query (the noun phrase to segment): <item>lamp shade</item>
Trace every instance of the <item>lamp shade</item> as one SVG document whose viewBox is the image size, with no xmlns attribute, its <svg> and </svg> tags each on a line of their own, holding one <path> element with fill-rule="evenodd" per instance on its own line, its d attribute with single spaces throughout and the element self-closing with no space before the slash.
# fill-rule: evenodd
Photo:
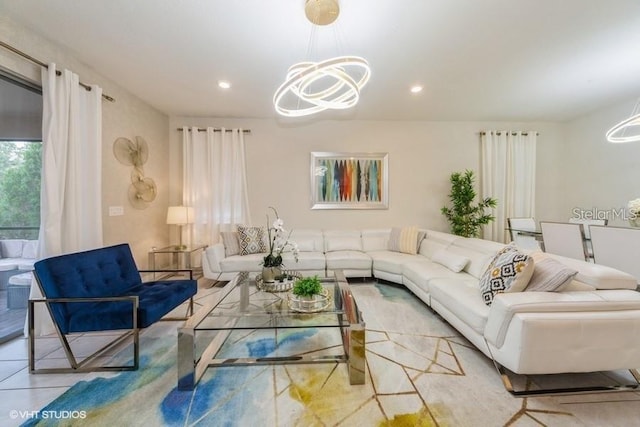
<svg viewBox="0 0 640 427">
<path fill-rule="evenodd" d="M 168 210 L 166 223 L 169 224 L 181 225 L 193 223 L 194 217 L 193 208 L 184 206 L 169 206 Z"/>
</svg>

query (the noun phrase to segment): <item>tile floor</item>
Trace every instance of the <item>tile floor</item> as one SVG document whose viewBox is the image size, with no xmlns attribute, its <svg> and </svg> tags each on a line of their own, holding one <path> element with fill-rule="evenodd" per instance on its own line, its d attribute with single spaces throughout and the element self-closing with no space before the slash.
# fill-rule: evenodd
<svg viewBox="0 0 640 427">
<path fill-rule="evenodd" d="M 77 382 L 94 378 L 98 373 L 47 374 L 31 375 L 28 368 L 28 340 L 21 336 L 0 345 L 0 426 L 17 426 L 28 420 L 37 411 L 58 397 Z M 36 368 L 61 367 L 68 367 L 67 359 L 56 335 L 38 338 L 36 345 Z M 80 334 L 70 339 L 70 344 L 75 354 L 81 357 L 90 354 L 116 337 L 112 334 L 102 333 L 93 333 L 89 334 Z M 195 303 L 195 310 L 220 288 L 210 287 L 210 282 L 202 278 L 199 282 L 199 290 Z M 141 334 L 165 334 L 175 330 L 180 322 L 169 321 L 157 323 L 142 331 Z M 104 354 L 103 361 L 122 349 L 117 348 Z M 107 372 L 99 372 L 100 376 L 114 375 Z M 177 312 L 169 315 L 185 315 Z"/>
<path fill-rule="evenodd" d="M 83 380 L 90 380 L 98 375 L 102 376 L 115 375 L 102 372 L 98 374 L 94 373 L 54 374 L 30 375 L 28 371 L 28 347 L 26 338 L 21 337 L 0 345 L 0 426 L 18 426 L 32 417 L 36 412 L 55 399 L 76 383 Z M 574 414 L 576 425 L 629 425 L 628 422 L 635 423 L 640 419 L 640 392 L 603 395 L 589 395 L 578 398 L 569 396 L 557 398 L 557 403 Z M 38 338 L 36 357 L 39 362 L 38 367 L 65 366 L 66 359 L 57 338 L 53 336 Z M 74 337 L 71 344 L 75 352 L 85 355 L 114 337 L 110 334 L 94 333 Z M 155 336 L 173 334 L 180 322 L 160 322 L 143 331 L 143 335 Z M 200 283 L 195 305 L 203 305 L 219 288 L 209 288 L 209 284 Z M 486 365 L 486 359 L 469 357 L 470 362 L 476 359 Z M 564 425 L 551 421 L 546 425 Z M 538 404 L 537 401 L 531 400 L 529 406 Z M 367 328 L 375 326 L 373 321 Z M 373 357 L 368 363 L 375 363 Z M 446 389 L 441 387 L 432 387 L 441 390 Z M 111 355 L 120 350 L 112 350 Z M 522 399 L 524 407 L 527 401 Z M 538 402 L 545 402 L 546 397 Z"/>
</svg>

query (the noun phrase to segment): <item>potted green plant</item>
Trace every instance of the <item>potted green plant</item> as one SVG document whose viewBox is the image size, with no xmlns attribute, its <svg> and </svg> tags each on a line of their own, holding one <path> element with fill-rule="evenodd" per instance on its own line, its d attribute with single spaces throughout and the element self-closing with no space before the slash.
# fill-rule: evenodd
<svg viewBox="0 0 640 427">
<path fill-rule="evenodd" d="M 321 294 L 323 290 L 321 283 L 317 275 L 311 277 L 304 277 L 297 280 L 296 281 L 293 286 L 292 291 L 293 294 L 299 297 L 305 297 L 310 298 L 317 294 Z"/>
<path fill-rule="evenodd" d="M 492 198 L 481 199 L 479 203 L 475 203 L 476 197 L 476 192 L 474 188 L 474 172 L 470 170 L 466 170 L 463 172 L 455 172 L 450 175 L 451 189 L 449 197 L 452 203 L 452 207 L 442 207 L 441 212 L 446 217 L 450 224 L 452 233 L 464 237 L 479 237 L 481 226 L 488 224 L 496 218 L 485 212 L 485 209 L 496 207 L 497 201 Z"/>
<path fill-rule="evenodd" d="M 322 285 L 320 280 L 316 274 L 316 276 L 299 278 L 294 284 L 289 299 L 290 308 L 295 311 L 310 313 L 320 311 L 327 307 L 329 300 L 328 295 Z"/>
</svg>

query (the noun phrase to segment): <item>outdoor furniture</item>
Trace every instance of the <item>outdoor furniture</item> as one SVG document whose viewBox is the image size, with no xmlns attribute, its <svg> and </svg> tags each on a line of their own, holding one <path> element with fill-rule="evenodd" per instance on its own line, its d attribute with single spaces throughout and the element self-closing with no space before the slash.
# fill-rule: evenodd
<svg viewBox="0 0 640 427">
<path fill-rule="evenodd" d="M 189 299 L 188 315 L 193 314 L 193 297 L 197 291 L 197 283 L 192 277 L 191 270 L 170 270 L 174 272 L 188 272 L 189 279 L 178 279 L 142 282 L 140 272 L 151 272 L 146 270 L 138 271 L 128 243 L 44 259 L 35 263 L 35 275 L 44 299 L 29 300 L 29 358 L 30 372 L 81 372 L 101 370 L 136 370 L 139 363 L 139 329 L 146 328 Z M 57 368 L 35 369 L 35 355 L 34 308 L 36 303 L 46 304 L 71 368 Z M 73 353 L 67 338 L 68 334 L 112 330 L 125 330 L 121 335 L 85 359 L 79 361 Z M 133 365 L 120 366 L 88 366 L 88 362 L 129 337 L 133 337 L 134 347 Z M 185 317 L 164 320 L 185 320 Z"/>
</svg>

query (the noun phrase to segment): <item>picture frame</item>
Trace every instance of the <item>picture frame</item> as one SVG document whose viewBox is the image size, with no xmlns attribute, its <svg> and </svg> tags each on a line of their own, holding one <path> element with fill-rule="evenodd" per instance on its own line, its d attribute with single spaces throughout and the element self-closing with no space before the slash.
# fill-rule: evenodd
<svg viewBox="0 0 640 427">
<path fill-rule="evenodd" d="M 311 209 L 388 209 L 388 153 L 355 153 L 333 152 L 311 152 L 310 161 L 311 201 Z"/>
</svg>

